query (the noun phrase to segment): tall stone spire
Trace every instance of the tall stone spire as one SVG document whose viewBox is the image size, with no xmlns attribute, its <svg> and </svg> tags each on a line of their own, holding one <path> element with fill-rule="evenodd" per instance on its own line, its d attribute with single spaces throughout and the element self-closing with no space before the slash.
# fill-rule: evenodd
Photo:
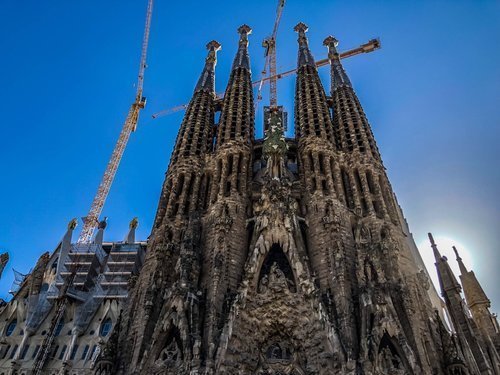
<svg viewBox="0 0 500 375">
<path fill-rule="evenodd" d="M 333 114 L 333 122 L 337 144 L 338 148 L 346 152 L 352 152 L 356 150 L 362 153 L 373 156 L 375 159 L 380 160 L 380 156 L 372 131 L 362 107 L 352 87 L 352 85 L 340 61 L 340 57 L 337 51 L 338 40 L 332 36 L 328 36 L 323 43 L 328 49 L 328 55 L 331 67 L 331 90 Z"/>
<path fill-rule="evenodd" d="M 464 274 L 468 272 L 467 269 L 464 264 L 462 259 L 459 254 L 457 248 L 454 246 L 452 246 L 454 252 L 456 256 L 457 263 L 459 264 L 459 267 L 461 274 Z"/>
<path fill-rule="evenodd" d="M 436 267 L 438 272 L 438 277 L 441 289 L 444 297 L 446 293 L 453 291 L 460 295 L 461 287 L 451 269 L 445 256 L 441 256 L 432 234 L 428 233 L 429 240 L 434 254 L 435 262 Z"/>
<path fill-rule="evenodd" d="M 165 216 L 173 218 L 179 213 L 185 216 L 198 204 L 197 199 L 193 199 L 198 193 L 201 181 L 197 175 L 200 170 L 203 156 L 212 149 L 214 121 L 215 79 L 215 69 L 217 58 L 217 52 L 221 46 L 217 41 L 212 41 L 207 44 L 208 53 L 204 67 L 186 111 L 178 134 L 163 187 L 157 212 L 154 226 L 158 227 L 162 222 Z"/>
<path fill-rule="evenodd" d="M 253 93 L 248 48 L 248 36 L 252 29 L 247 25 L 243 25 L 238 28 L 239 38 L 239 47 L 235 57 L 223 101 L 219 124 L 217 128 L 216 146 L 211 161 L 210 172 L 205 175 L 206 186 L 209 191 L 204 204 L 209 220 L 214 224 L 205 228 L 204 237 L 206 245 L 203 249 L 202 257 L 205 270 L 201 278 L 201 286 L 206 307 L 206 314 L 203 324 L 203 339 L 200 351 L 206 356 L 207 367 L 212 367 L 220 335 L 220 325 L 227 317 L 229 313 L 227 306 L 235 295 L 242 276 L 246 257 L 245 248 L 247 244 L 246 224 L 249 198 L 248 181 L 254 137 L 254 116 Z"/>
<path fill-rule="evenodd" d="M 230 76 L 223 100 L 223 107 L 217 132 L 216 148 L 219 148 L 230 140 L 240 140 L 246 143 L 250 143 L 253 139 L 254 126 L 253 125 L 254 119 L 253 92 L 251 80 L 250 61 L 248 53 L 248 35 L 250 35 L 252 30 L 248 25 L 242 25 L 237 30 L 240 35 L 239 43 L 239 47 L 232 66 L 232 70 Z"/>
<path fill-rule="evenodd" d="M 306 34 L 308 27 L 301 22 L 296 25 L 294 29 L 298 34 L 298 42 L 299 46 L 297 68 L 297 76 L 295 98 L 295 129 L 296 137 L 300 140 L 310 136 L 314 136 L 319 137 L 334 143 L 332 124 L 325 93 L 317 71 L 314 59 L 309 49 Z"/>
<path fill-rule="evenodd" d="M 463 262 L 455 246 L 453 246 L 457 261 L 459 265 L 461 274 L 460 278 L 468 307 L 474 321 L 479 328 L 484 338 L 485 343 L 490 347 L 490 357 L 493 363 L 493 367 L 500 369 L 500 358 L 499 354 L 500 348 L 500 329 L 496 317 L 490 311 L 491 303 L 475 275 L 473 271 L 468 271 Z"/>
<path fill-rule="evenodd" d="M 248 25 L 244 24 L 239 27 L 237 31 L 240 35 L 239 46 L 238 51 L 235 58 L 232 66 L 232 70 L 235 70 L 237 68 L 244 68 L 250 71 L 250 59 L 248 53 L 248 35 L 251 35 L 252 29 Z"/>
<path fill-rule="evenodd" d="M 461 292 L 461 287 L 448 264 L 448 260 L 445 256 L 441 256 L 433 237 L 430 232 L 428 235 L 434 254 L 439 281 L 443 297 L 454 328 L 457 333 L 461 349 L 467 361 L 471 367 L 472 373 L 489 374 L 494 374 L 491 369 L 491 363 L 483 349 L 485 346 L 475 321 L 469 317 L 462 299 Z"/>
<path fill-rule="evenodd" d="M 298 52 L 298 67 L 301 67 L 305 65 L 308 65 L 316 68 L 315 62 L 313 57 L 309 49 L 308 42 L 307 38 L 305 33 L 308 31 L 308 26 L 301 22 L 300 22 L 293 28 L 298 34 L 299 51 Z"/>
<path fill-rule="evenodd" d="M 205 66 L 195 88 L 195 93 L 202 90 L 214 92 L 215 88 L 215 68 L 217 60 L 216 53 L 220 50 L 221 46 L 217 41 L 213 40 L 214 41 L 209 42 L 206 47 L 209 51 L 208 55 L 205 61 Z"/>
<path fill-rule="evenodd" d="M 340 61 L 340 57 L 336 47 L 338 46 L 338 41 L 334 36 L 329 36 L 324 40 L 323 44 L 328 47 L 328 57 L 330 61 L 331 65 L 331 87 L 332 93 L 340 87 L 346 85 L 344 86 L 352 87 L 351 83 Z"/>
<path fill-rule="evenodd" d="M 460 270 L 461 274 L 460 277 L 467 303 L 470 309 L 477 304 L 484 304 L 490 307 L 490 302 L 479 282 L 476 277 L 473 271 L 468 271 L 464 264 L 462 259 L 459 254 L 455 246 L 452 247 L 456 255 L 456 259 L 459 265 Z"/>
</svg>

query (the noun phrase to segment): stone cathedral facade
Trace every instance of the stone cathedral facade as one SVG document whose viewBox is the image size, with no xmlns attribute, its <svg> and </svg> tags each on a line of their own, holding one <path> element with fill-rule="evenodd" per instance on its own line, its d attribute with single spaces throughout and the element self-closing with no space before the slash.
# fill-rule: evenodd
<svg viewBox="0 0 500 375">
<path fill-rule="evenodd" d="M 239 45 L 223 100 L 217 99 L 214 89 L 218 42 L 210 41 L 204 67 L 182 122 L 163 186 L 152 233 L 147 243 L 135 241 L 135 220 L 123 243 L 103 243 L 104 222 L 92 244 L 103 255 L 98 262 L 84 260 L 93 254 L 71 245 L 72 222 L 57 249 L 51 255 L 45 254 L 11 301 L 0 306 L 0 375 L 31 375 L 42 351 L 50 354 L 37 374 L 100 375 L 164 374 L 279 375 L 347 374 L 356 375 L 500 375 L 500 335 L 496 317 L 489 312 L 490 303 L 473 272 L 468 270 L 456 252 L 461 272 L 459 283 L 430 235 L 441 288 L 441 298 L 434 289 L 389 182 L 373 133 L 350 81 L 340 61 L 335 37 L 325 38 L 331 70 L 328 95 L 320 79 L 306 36 L 307 26 L 300 22 L 295 28 L 298 36 L 298 54 L 294 111 L 295 137 L 285 138 L 286 115 L 281 107 L 266 107 L 264 119 L 265 139 L 255 138 L 254 99 L 247 45 L 251 29 L 245 24 L 238 29 Z M 74 299 L 52 344 L 43 348 L 58 305 L 47 297 L 51 280 L 64 285 L 65 265 L 77 261 L 95 265 L 91 280 L 94 286 L 83 303 Z"/>
<path fill-rule="evenodd" d="M 298 35 L 298 59 L 294 110 L 295 138 L 285 139 L 282 108 L 267 108 L 264 139 L 254 138 L 254 103 L 247 43 L 251 29 L 245 25 L 239 27 L 239 45 L 223 100 L 216 100 L 214 88 L 216 55 L 220 45 L 214 41 L 208 43 L 208 56 L 183 120 L 166 175 L 144 265 L 134 282 L 121 320 L 96 367 L 96 374 L 446 374 L 500 374 L 498 325 L 488 309 L 490 303 L 473 275 L 464 270 L 473 303 L 471 317 L 460 295 L 460 286 L 433 243 L 446 306 L 456 334 L 450 334 L 443 323 L 441 301 L 431 284 L 389 182 L 371 128 L 350 81 L 341 64 L 334 37 L 324 39 L 331 66 L 330 96 L 326 93 L 308 46 L 307 26 L 300 23 L 294 28 Z M 220 111 L 220 122 L 214 124 L 215 113 Z"/>
</svg>

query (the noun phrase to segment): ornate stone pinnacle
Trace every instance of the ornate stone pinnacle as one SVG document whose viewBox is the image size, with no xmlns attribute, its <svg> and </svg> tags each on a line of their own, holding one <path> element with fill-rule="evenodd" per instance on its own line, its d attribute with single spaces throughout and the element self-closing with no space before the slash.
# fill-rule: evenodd
<svg viewBox="0 0 500 375">
<path fill-rule="evenodd" d="M 130 221 L 129 226 L 130 229 L 134 229 L 138 227 L 139 222 L 137 217 L 135 217 Z"/>
<path fill-rule="evenodd" d="M 457 248 L 454 246 L 452 246 L 454 252 L 456 256 L 457 261 L 458 260 L 462 260 L 462 259 L 459 254 Z"/>
<path fill-rule="evenodd" d="M 75 218 L 73 218 L 68 224 L 68 229 L 73 230 L 77 227 L 78 224 L 78 220 Z"/>
<path fill-rule="evenodd" d="M 211 40 L 206 46 L 207 50 L 212 50 L 217 51 L 221 49 L 221 44 L 218 42 L 214 40 Z"/>
<path fill-rule="evenodd" d="M 302 22 L 300 22 L 294 27 L 294 31 L 298 32 L 299 33 L 304 33 L 308 31 L 308 26 Z"/>
<path fill-rule="evenodd" d="M 98 229 L 105 229 L 107 225 L 107 217 L 106 217 L 101 221 L 100 221 L 98 225 Z"/>
<path fill-rule="evenodd" d="M 330 35 L 331 36 L 326 37 L 323 42 L 323 45 L 329 47 L 331 46 L 336 47 L 338 46 L 338 40 L 334 37 Z"/>
<path fill-rule="evenodd" d="M 237 29 L 237 32 L 240 34 L 247 34 L 247 35 L 251 34 L 252 30 L 248 25 L 244 24 Z"/>
</svg>

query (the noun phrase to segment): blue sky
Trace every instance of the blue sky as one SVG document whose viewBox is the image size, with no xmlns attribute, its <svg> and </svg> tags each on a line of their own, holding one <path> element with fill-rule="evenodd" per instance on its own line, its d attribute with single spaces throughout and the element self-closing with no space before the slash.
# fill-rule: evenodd
<svg viewBox="0 0 500 375">
<path fill-rule="evenodd" d="M 350 49 L 374 37 L 381 37 L 383 48 L 375 53 L 353 57 L 343 62 L 371 123 L 391 181 L 418 244 L 424 243 L 427 231 L 460 244 L 498 312 L 500 308 L 500 256 L 500 167 L 500 134 L 499 1 L 287 1 L 278 38 L 278 68 L 285 70 L 296 65 L 297 45 L 293 26 L 300 20 L 309 25 L 310 47 L 316 59 L 327 57 L 321 41 L 331 33 L 340 40 L 339 50 Z M 43 251 L 53 251 L 71 218 L 85 216 L 133 98 L 147 0 L 97 1 L 23 1 L 0 3 L 1 92 L 0 97 L 2 144 L 0 151 L 2 183 L 0 187 L 0 251 L 9 251 L 11 259 L 0 283 L 0 297 L 7 298 L 12 279 L 12 268 L 27 273 Z M 182 116 L 181 112 L 152 121 L 151 114 L 188 101 L 204 62 L 206 42 L 216 38 L 221 44 L 216 81 L 217 91 L 224 91 L 237 45 L 236 28 L 244 22 L 253 27 L 249 45 L 255 79 L 263 67 L 262 39 L 271 31 L 276 5 L 274 1 L 194 1 L 176 2 L 156 0 L 145 83 L 148 104 L 141 117 L 138 130 L 132 136 L 104 210 L 109 219 L 106 239 L 122 240 L 132 216 L 140 219 L 138 238 L 146 239 L 151 229 L 161 185 Z M 279 82 L 279 102 L 293 114 L 294 77 Z M 328 91 L 328 68 L 322 68 L 320 74 Z M 262 118 L 257 116 L 257 129 L 262 129 Z M 421 251 L 430 254 L 430 247 L 422 245 Z"/>
</svg>

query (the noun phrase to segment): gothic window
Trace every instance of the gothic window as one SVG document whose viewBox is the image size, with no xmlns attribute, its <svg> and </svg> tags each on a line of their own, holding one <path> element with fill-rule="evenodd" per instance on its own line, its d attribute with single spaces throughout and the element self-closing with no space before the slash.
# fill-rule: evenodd
<svg viewBox="0 0 500 375">
<path fill-rule="evenodd" d="M 7 336 L 11 336 L 17 325 L 17 319 L 14 319 L 8 324 L 5 335 Z"/>
<path fill-rule="evenodd" d="M 100 330 L 100 336 L 104 337 L 108 336 L 108 335 L 112 328 L 112 321 L 109 317 L 105 319 L 101 325 Z"/>
<path fill-rule="evenodd" d="M 9 359 L 13 359 L 17 351 L 18 347 L 18 345 L 15 345 L 11 352 L 10 357 L 9 355 Z"/>
<path fill-rule="evenodd" d="M 318 156 L 319 168 L 319 173 L 324 174 L 325 172 L 325 158 L 321 152 Z"/>
<path fill-rule="evenodd" d="M 366 173 L 366 177 L 368 188 L 370 193 L 373 194 L 375 193 L 375 189 L 374 185 L 373 176 L 371 172 L 372 171 L 367 170 Z"/>
<path fill-rule="evenodd" d="M 239 193 L 240 192 L 241 194 L 241 187 L 242 183 L 240 180 L 245 177 L 244 176 L 241 171 L 242 167 L 243 157 L 242 153 L 239 153 L 238 157 L 237 168 L 238 177 L 236 183 L 237 183 L 237 187 L 236 187 Z"/>
<path fill-rule="evenodd" d="M 309 162 L 310 170 L 313 174 L 315 170 L 314 166 L 314 162 L 313 157 L 311 151 L 308 155 L 309 158 Z"/>
<path fill-rule="evenodd" d="M 84 349 L 81 356 L 81 360 L 85 360 L 87 357 L 87 356 L 89 349 L 89 345 L 86 345 L 84 348 Z"/>
<path fill-rule="evenodd" d="M 207 175 L 207 179 L 205 195 L 204 200 L 205 198 L 205 202 L 204 205 L 207 209 L 210 198 L 211 192 L 212 194 L 213 184 L 212 177 L 211 175 Z"/>
<path fill-rule="evenodd" d="M 349 177 L 345 169 L 342 169 L 341 172 L 342 181 L 342 185 L 344 190 L 344 194 L 348 208 L 353 209 L 354 207 L 354 199 L 352 190 Z"/>
<path fill-rule="evenodd" d="M 92 349 L 88 358 L 91 358 L 89 359 L 93 358 L 94 354 L 95 353 L 97 349 L 97 345 L 93 345 Z"/>
<path fill-rule="evenodd" d="M 59 349 L 59 345 L 56 345 L 53 350 L 50 356 L 51 359 L 54 359 L 56 356 Z"/>
<path fill-rule="evenodd" d="M 324 191 L 327 195 L 329 193 L 327 183 L 328 182 L 324 179 L 322 179 L 321 182 L 323 193 Z"/>
<path fill-rule="evenodd" d="M 268 291 L 278 292 L 279 291 L 288 290 L 294 293 L 296 292 L 296 285 L 292 269 L 286 255 L 281 248 L 279 244 L 273 244 L 267 256 L 262 265 L 259 280 L 259 284 L 258 293 L 264 293 Z"/>
<path fill-rule="evenodd" d="M 2 355 L 2 359 L 5 359 L 11 347 L 11 345 L 7 345 Z"/>
<path fill-rule="evenodd" d="M 64 345 L 59 355 L 59 360 L 63 360 L 65 354 L 67 349 L 67 345 Z"/>
<path fill-rule="evenodd" d="M 29 349 L 29 345 L 24 345 L 21 353 L 20 359 L 24 360 Z"/>
<path fill-rule="evenodd" d="M 185 198 L 184 214 L 188 214 L 191 204 L 196 205 L 196 202 L 193 202 L 192 196 L 194 188 L 196 177 L 195 173 L 193 172 L 190 177 L 187 193 L 186 200 Z"/>
<path fill-rule="evenodd" d="M 78 345 L 75 344 L 72 349 L 72 351 L 70 355 L 70 360 L 74 360 L 76 356 L 76 354 L 78 350 Z"/>
<path fill-rule="evenodd" d="M 181 174 L 179 177 L 177 184 L 177 187 L 175 192 L 178 198 L 179 197 L 180 197 L 183 191 L 184 185 L 184 174 Z"/>
<path fill-rule="evenodd" d="M 36 345 L 35 349 L 34 349 L 32 354 L 31 359 L 35 359 L 39 351 L 40 347 L 40 345 Z"/>
<path fill-rule="evenodd" d="M 54 332 L 54 336 L 59 336 L 61 332 L 64 325 L 64 318 L 61 318 L 57 325 L 55 330 Z"/>
</svg>

